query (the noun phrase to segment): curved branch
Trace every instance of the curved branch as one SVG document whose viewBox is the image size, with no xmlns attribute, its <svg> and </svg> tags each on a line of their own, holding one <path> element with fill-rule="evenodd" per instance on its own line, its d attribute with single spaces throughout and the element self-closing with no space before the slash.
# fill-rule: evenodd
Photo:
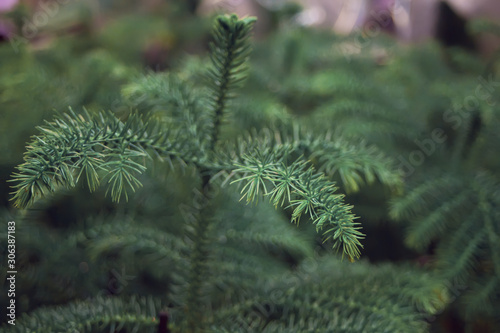
<svg viewBox="0 0 500 333">
<path fill-rule="evenodd" d="M 94 191 L 101 182 L 103 178 L 107 179 L 112 199 L 117 202 L 125 192 L 126 187 L 134 190 L 141 185 L 137 177 L 146 170 L 145 161 L 151 151 L 158 155 L 158 157 L 170 160 L 177 159 L 188 161 L 192 160 L 188 144 L 180 140 L 171 140 L 166 132 L 161 130 L 158 125 L 145 121 L 136 114 L 132 114 L 124 123 L 108 111 L 93 115 L 85 111 L 81 114 L 77 114 L 71 110 L 67 113 L 50 122 L 46 122 L 45 126 L 38 127 L 41 133 L 27 147 L 22 165 L 17 166 L 18 172 L 14 173 L 11 181 L 15 182 L 12 200 L 17 207 L 24 208 L 32 204 L 37 198 L 42 197 L 62 186 L 67 188 L 74 187 L 81 177 L 86 177 L 90 191 Z"/>
<path fill-rule="evenodd" d="M 259 192 L 269 197 L 271 202 L 276 206 L 283 206 L 286 200 L 293 210 L 292 217 L 292 222 L 298 222 L 302 215 L 308 215 L 316 226 L 317 231 L 327 228 L 324 232 L 325 240 L 332 239 L 334 243 L 333 247 L 338 251 L 341 247 L 344 254 L 351 260 L 359 258 L 362 245 L 359 241 L 365 237 L 360 231 L 360 224 L 354 221 L 357 219 L 351 211 L 352 206 L 344 204 L 344 195 L 336 193 L 337 187 L 322 174 L 316 172 L 312 166 L 308 166 L 307 162 L 301 158 L 291 163 L 287 164 L 275 154 L 263 154 L 256 150 L 253 155 L 245 155 L 243 164 L 238 164 L 234 172 L 240 174 L 240 178 L 232 182 L 243 182 L 242 198 L 246 197 L 247 203 L 258 200 Z"/>
</svg>

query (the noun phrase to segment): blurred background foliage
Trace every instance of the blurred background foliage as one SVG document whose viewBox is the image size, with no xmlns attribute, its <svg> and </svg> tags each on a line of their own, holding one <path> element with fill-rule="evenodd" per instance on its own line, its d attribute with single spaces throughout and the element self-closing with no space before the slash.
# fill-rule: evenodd
<svg viewBox="0 0 500 333">
<path fill-rule="evenodd" d="M 260 332 L 385 332 L 498 332 L 500 328 L 500 207 L 498 143 L 499 105 L 496 54 L 485 57 L 477 52 L 443 45 L 434 39 L 417 45 L 400 44 L 392 36 L 339 35 L 298 25 L 294 19 L 301 10 L 299 5 L 291 4 L 279 7 L 260 7 L 266 27 L 257 29 L 247 83 L 231 103 L 232 112 L 225 120 L 222 138 L 230 141 L 243 132 L 259 131 L 263 126 L 287 132 L 293 121 L 329 137 L 345 139 L 342 154 L 349 154 L 349 141 L 392 157 L 394 173 L 401 175 L 405 184 L 391 187 L 365 178 L 365 170 L 344 174 L 342 168 L 356 168 L 356 149 L 344 167 L 341 160 L 329 166 L 322 155 L 312 155 L 311 163 L 336 169 L 334 179 L 361 220 L 365 234 L 363 262 L 352 264 L 336 260 L 309 224 L 289 225 L 289 211 L 277 212 L 266 202 L 250 208 L 238 202 L 238 195 L 225 187 L 216 197 L 211 258 L 216 258 L 206 279 L 205 304 L 213 332 L 255 331 Z M 47 1 L 44 6 L 27 1 L 0 15 L 5 36 L 0 43 L 0 220 L 16 222 L 18 275 L 16 280 L 17 314 L 31 312 L 33 329 L 50 319 L 51 311 L 81 314 L 80 322 L 92 317 L 85 309 L 107 305 L 114 309 L 102 322 L 120 322 L 120 313 L 130 314 L 154 331 L 157 324 L 147 320 L 161 309 L 169 309 L 174 328 L 179 325 L 189 246 L 185 228 L 190 222 L 195 181 L 189 168 L 173 171 L 157 162 L 140 178 L 143 185 L 126 203 L 112 203 L 101 188 L 91 195 L 83 185 L 42 200 L 25 212 L 11 208 L 8 179 L 22 158 L 26 143 L 43 121 L 69 109 L 110 110 L 119 116 L 150 106 L 134 102 L 133 93 L 144 72 L 155 75 L 170 71 L 203 91 L 212 16 L 196 13 L 197 1 Z M 469 23 L 471 38 L 482 32 L 498 33 L 498 26 L 482 21 Z M 116 303 L 115 297 L 157 297 L 153 300 L 136 298 L 130 304 L 144 304 L 141 311 Z M 6 255 L 6 226 L 0 230 L 2 258 Z M 333 161 L 337 151 L 324 151 Z M 8 300 L 2 296 L 0 306 L 5 308 Z M 2 260 L 2 281 L 7 267 Z M 63 306 L 56 311 L 45 306 Z"/>
</svg>

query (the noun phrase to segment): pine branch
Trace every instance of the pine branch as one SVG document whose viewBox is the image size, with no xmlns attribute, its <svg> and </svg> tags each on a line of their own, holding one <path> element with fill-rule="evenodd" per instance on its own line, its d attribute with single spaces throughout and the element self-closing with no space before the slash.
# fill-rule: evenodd
<svg viewBox="0 0 500 333">
<path fill-rule="evenodd" d="M 486 296 L 498 291 L 498 273 L 500 269 L 498 262 L 500 257 L 499 234 L 499 228 L 496 222 L 498 214 L 495 208 L 499 206 L 500 198 L 498 194 L 499 184 L 494 174 L 482 170 L 478 172 L 448 172 L 444 175 L 439 175 L 418 186 L 392 207 L 393 215 L 410 219 L 411 224 L 407 236 L 407 243 L 413 248 L 422 250 L 433 240 L 437 245 L 435 263 L 439 275 L 455 284 L 466 285 L 474 285 L 474 290 L 466 292 L 465 298 L 468 302 L 465 310 L 466 316 L 492 315 L 484 306 L 478 306 L 482 301 L 491 304 L 498 302 L 498 298 Z"/>
<path fill-rule="evenodd" d="M 279 155 L 281 151 L 286 151 L 287 156 L 303 156 L 305 160 L 310 160 L 317 169 L 332 179 L 338 178 L 343 188 L 348 192 L 358 192 L 364 183 L 371 184 L 376 180 L 397 193 L 402 190 L 402 181 L 401 177 L 394 167 L 393 161 L 382 153 L 377 147 L 360 142 L 351 142 L 340 137 L 333 138 L 331 134 L 321 135 L 313 135 L 305 130 L 301 131 L 297 126 L 293 134 L 287 134 L 286 131 L 264 129 L 260 131 L 253 131 L 233 144 L 227 143 L 217 154 L 212 168 L 220 172 L 231 171 L 234 163 L 243 163 L 245 154 L 255 151 Z"/>
<path fill-rule="evenodd" d="M 444 274 L 446 278 L 462 283 L 467 280 L 473 267 L 476 265 L 476 258 L 469 254 L 478 251 L 478 243 L 474 240 L 481 231 L 477 226 L 477 222 L 482 217 L 479 209 L 475 209 L 466 216 L 461 216 L 462 223 L 451 236 L 444 240 L 442 246 L 438 247 L 437 252 L 437 265 Z M 478 241 L 481 241 L 482 237 L 480 234 Z M 457 249 L 460 249 L 460 253 L 457 254 Z"/>
<path fill-rule="evenodd" d="M 498 330 L 498 309 L 499 301 L 497 296 L 500 289 L 500 277 L 497 275 L 479 279 L 476 283 L 472 283 L 470 290 L 468 290 L 463 300 L 463 304 L 465 304 L 467 308 L 466 319 L 473 320 L 478 317 L 484 317 L 485 315 L 491 318 L 495 318 L 497 322 L 496 326 Z"/>
<path fill-rule="evenodd" d="M 147 257 L 147 261 L 143 259 L 142 263 L 147 262 L 160 262 L 162 267 L 176 267 L 175 271 L 180 271 L 180 266 L 184 265 L 189 249 L 177 236 L 164 232 L 155 228 L 148 227 L 141 224 L 132 224 L 131 221 L 116 221 L 118 222 L 107 223 L 93 227 L 75 235 L 79 243 L 83 243 L 91 260 L 106 257 L 111 254 L 119 254 L 122 258 Z"/>
<path fill-rule="evenodd" d="M 450 229 L 450 225 L 460 216 L 464 216 L 460 213 L 467 213 L 467 210 L 463 209 L 471 199 L 470 192 L 466 191 L 459 192 L 442 203 L 440 207 L 421 218 L 417 219 L 414 224 L 409 230 L 409 233 L 406 242 L 410 247 L 420 250 L 424 249 L 433 241 L 438 237 L 442 236 L 446 231 Z"/>
<path fill-rule="evenodd" d="M 311 240 L 309 236 L 290 226 L 286 217 L 266 202 L 262 202 L 250 207 L 242 204 L 238 202 L 239 194 L 232 191 L 232 189 L 228 189 L 227 193 L 220 200 L 224 203 L 217 210 L 215 217 L 217 234 L 217 239 L 224 239 L 224 246 L 228 246 L 235 250 L 239 247 L 245 254 L 249 251 L 262 251 L 266 253 L 277 251 L 287 253 L 291 256 L 298 259 L 312 256 Z M 234 221 L 240 221 L 236 225 Z M 227 205 L 229 201 L 232 205 Z M 234 209 L 234 207 L 239 207 L 239 209 Z"/>
<path fill-rule="evenodd" d="M 450 194 L 463 189 L 463 185 L 461 181 L 452 176 L 447 174 L 444 174 L 438 177 L 435 177 L 415 187 L 404 196 L 392 201 L 390 209 L 390 216 L 396 220 L 402 220 L 406 218 L 411 218 L 423 214 L 433 207 L 432 205 L 441 198 Z"/>
<path fill-rule="evenodd" d="M 221 309 L 216 315 L 212 332 L 237 332 L 254 331 L 265 332 L 302 332 L 306 331 L 327 332 L 427 332 L 427 325 L 424 320 L 426 315 L 440 312 L 449 301 L 446 288 L 442 281 L 428 274 L 410 267 L 395 267 L 391 265 L 384 265 L 376 267 L 361 262 L 356 265 L 345 265 L 339 261 L 322 259 L 308 263 L 308 270 L 302 271 L 303 267 L 298 267 L 297 272 L 306 272 L 304 276 L 292 274 L 289 284 L 285 278 L 267 282 L 265 294 L 250 294 L 246 299 Z"/>
<path fill-rule="evenodd" d="M 109 112 L 104 112 L 94 115 L 84 111 L 81 115 L 71 111 L 57 118 L 52 122 L 46 122 L 45 126 L 38 127 L 42 135 L 35 137 L 28 147 L 24 157 L 24 163 L 18 166 L 11 181 L 15 182 L 12 200 L 17 207 L 24 208 L 30 205 L 38 198 L 55 191 L 58 187 L 71 188 L 82 178 L 86 178 L 90 190 L 94 191 L 103 179 L 107 179 L 108 189 L 114 201 L 118 201 L 123 194 L 128 198 L 126 188 L 134 190 L 141 185 L 137 177 L 146 170 L 145 161 L 151 151 L 160 158 L 170 160 L 179 159 L 189 162 L 192 158 L 193 149 L 185 142 L 180 140 L 176 141 L 175 132 L 173 138 L 168 137 L 167 132 L 156 123 L 145 120 L 133 113 L 124 123 Z"/>
<path fill-rule="evenodd" d="M 207 111 L 202 106 L 202 102 L 200 98 L 192 87 L 178 77 L 168 73 L 149 73 L 126 85 L 122 90 L 122 94 L 128 102 L 133 108 L 137 108 L 140 112 L 157 116 L 167 124 L 178 129 L 179 136 L 184 140 L 190 140 L 192 146 L 197 148 L 202 155 L 205 151 L 206 145 L 209 140 L 209 133 L 210 129 L 213 125 Z"/>
<path fill-rule="evenodd" d="M 349 211 L 352 207 L 344 204 L 343 199 L 344 195 L 335 193 L 336 189 L 334 183 L 326 179 L 323 175 L 318 173 L 301 158 L 287 165 L 284 158 L 287 154 L 282 152 L 280 160 L 279 155 L 271 153 L 266 154 L 256 151 L 251 155 L 246 155 L 242 164 L 237 164 L 237 169 L 233 172 L 241 174 L 241 177 L 233 182 L 243 182 L 242 199 L 246 197 L 247 203 L 257 201 L 260 194 L 266 195 L 274 206 L 283 206 L 286 201 L 293 210 L 291 222 L 298 222 L 302 215 L 308 215 L 316 226 L 317 231 L 327 228 L 323 233 L 325 237 L 325 241 L 331 238 L 334 243 L 333 247 L 337 250 L 342 249 L 343 254 L 348 256 L 351 261 L 360 256 L 359 248 L 362 246 L 359 240 L 365 238 L 360 231 L 359 223 L 353 221 L 357 218 Z"/>
<path fill-rule="evenodd" d="M 359 257 L 360 240 L 364 237 L 359 231 L 358 223 L 354 223 L 354 217 L 350 212 L 350 207 L 343 205 L 342 195 L 333 195 L 335 187 L 331 182 L 308 166 L 304 157 L 290 162 L 291 157 L 300 155 L 310 158 L 318 164 L 321 171 L 332 178 L 338 171 L 346 188 L 356 190 L 366 180 L 369 184 L 376 179 L 397 190 L 401 188 L 401 179 L 397 173 L 393 171 L 390 160 L 383 156 L 376 148 L 349 144 L 342 140 L 332 140 L 328 137 L 313 139 L 309 136 L 302 138 L 299 130 L 292 138 L 277 131 L 262 131 L 262 133 L 251 134 L 248 139 L 240 141 L 233 146 L 229 146 L 216 156 L 218 162 L 214 167 L 223 172 L 230 172 L 225 180 L 244 174 L 239 180 L 245 183 L 242 191 L 247 198 L 247 203 L 258 199 L 259 193 L 267 195 L 274 206 L 283 206 L 286 202 L 295 209 L 291 219 L 296 223 L 303 213 L 310 216 L 319 231 L 325 225 L 336 225 L 325 231 L 325 237 L 334 239 L 334 248 L 340 249 L 352 259 Z M 300 186 L 312 186 L 317 188 L 305 188 Z M 271 189 L 266 188 L 269 184 Z"/>
<path fill-rule="evenodd" d="M 338 173 L 343 185 L 347 192 L 356 192 L 360 190 L 360 186 L 365 183 L 372 184 L 376 179 L 396 192 L 402 191 L 402 179 L 395 169 L 393 161 L 382 153 L 376 146 L 368 146 L 364 143 L 354 144 L 340 138 L 334 140 L 326 138 L 311 139 L 302 141 L 301 144 L 309 148 L 312 152 L 309 158 L 318 161 L 318 169 L 331 177 Z"/>
<path fill-rule="evenodd" d="M 479 230 L 471 237 L 469 236 L 465 244 L 461 244 L 460 251 L 455 251 L 451 254 L 454 256 L 440 259 L 449 265 L 443 266 L 441 267 L 445 268 L 444 273 L 445 277 L 451 278 L 463 282 L 467 280 L 474 268 L 478 262 L 478 256 L 481 252 L 481 245 L 485 242 L 486 234 L 484 230 Z M 448 259 L 448 262 L 444 261 Z"/>
<path fill-rule="evenodd" d="M 77 332 L 86 333 L 103 333 L 114 332 L 124 330 L 128 332 L 148 332 L 153 333 L 157 331 L 158 321 L 156 318 L 161 308 L 160 301 L 150 298 L 139 298 L 133 297 L 128 300 L 124 300 L 117 298 L 98 298 L 86 301 L 78 301 L 62 306 L 40 308 L 29 314 L 21 316 L 16 323 L 16 325 L 11 327 L 11 332 L 21 332 L 54 333 L 52 332 L 69 333 Z"/>
<path fill-rule="evenodd" d="M 284 215 L 266 202 L 262 202 L 252 207 L 238 203 L 239 195 L 230 188 L 217 200 L 218 204 L 214 220 L 214 234 L 213 241 L 217 244 L 212 249 L 212 259 L 209 271 L 209 284 L 212 288 L 212 304 L 226 305 L 230 302 L 240 299 L 241 295 L 247 295 L 259 292 L 261 285 L 255 281 L 261 281 L 265 284 L 266 279 L 262 279 L 263 276 L 276 276 L 280 274 L 288 274 L 290 265 L 310 257 L 314 254 L 311 242 L 312 238 L 310 232 L 306 237 L 303 230 L 299 230 L 290 225 Z"/>
<path fill-rule="evenodd" d="M 360 92 L 364 92 L 366 90 L 358 86 L 351 96 L 341 98 L 335 97 L 330 101 L 324 103 L 313 112 L 311 122 L 321 123 L 336 123 L 340 132 L 349 137 L 360 137 L 364 138 L 375 135 L 380 136 L 392 136 L 407 137 L 412 134 L 418 134 L 415 124 L 405 117 L 401 117 L 391 110 L 392 106 L 383 105 L 378 105 L 371 94 L 367 96 L 365 101 L 359 97 Z M 381 92 L 373 92 L 374 95 Z"/>
</svg>

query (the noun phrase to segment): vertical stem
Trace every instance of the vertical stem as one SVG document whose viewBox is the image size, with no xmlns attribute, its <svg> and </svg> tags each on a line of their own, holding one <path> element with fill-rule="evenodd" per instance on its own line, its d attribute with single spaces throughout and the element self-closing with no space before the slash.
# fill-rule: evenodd
<svg viewBox="0 0 500 333">
<path fill-rule="evenodd" d="M 211 213 L 209 207 L 213 192 L 210 182 L 211 176 L 199 168 L 202 181 L 202 190 L 200 196 L 197 201 L 198 217 L 194 225 L 193 236 L 194 242 L 190 260 L 191 266 L 189 276 L 189 284 L 187 292 L 186 313 L 188 329 L 189 333 L 194 333 L 201 332 L 204 324 L 205 319 L 203 313 L 202 289 L 207 273 L 207 260 L 209 252 L 208 248 L 210 220 Z"/>
</svg>

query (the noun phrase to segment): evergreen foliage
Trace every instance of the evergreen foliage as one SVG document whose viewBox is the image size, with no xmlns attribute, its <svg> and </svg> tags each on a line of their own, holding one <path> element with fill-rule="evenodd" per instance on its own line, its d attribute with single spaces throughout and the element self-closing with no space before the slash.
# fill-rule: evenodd
<svg viewBox="0 0 500 333">
<path fill-rule="evenodd" d="M 93 300 L 82 301 L 68 304 L 63 307 L 45 308 L 41 308 L 33 312 L 24 319 L 25 324 L 21 326 L 17 325 L 10 331 L 15 332 L 65 332 L 69 333 L 74 332 L 114 332 L 118 331 L 135 332 L 157 332 L 158 321 L 156 317 L 161 306 L 158 302 L 148 298 L 142 298 L 140 299 L 132 298 L 126 301 L 114 298 L 97 298 Z"/>
<path fill-rule="evenodd" d="M 405 196 L 395 201 L 390 211 L 393 217 L 400 220 L 407 219 L 411 221 L 405 242 L 410 246 L 421 251 L 436 243 L 434 266 L 442 276 L 455 285 L 470 285 L 470 289 L 465 292 L 463 304 L 468 320 L 483 315 L 491 317 L 497 316 L 491 310 L 499 307 L 498 290 L 499 265 L 498 222 L 498 181 L 496 173 L 485 169 L 482 158 L 477 159 L 479 155 L 474 156 L 476 152 L 483 150 L 482 144 L 494 139 L 482 137 L 474 144 L 469 156 L 463 157 L 463 150 L 468 148 L 463 145 L 458 159 L 448 158 L 453 163 L 445 173 L 432 173 L 427 175 L 426 181 L 412 187 Z M 499 126 L 496 121 L 491 120 L 486 126 Z M 456 147 L 451 147 L 449 155 L 457 154 Z M 487 135 L 489 131 L 485 127 L 480 135 Z"/>
<path fill-rule="evenodd" d="M 145 86 L 129 86 L 124 91 L 135 104 L 159 102 L 156 107 L 166 107 L 170 118 L 182 118 L 171 122 L 178 125 L 168 131 L 169 122 L 151 112 L 146 114 L 132 113 L 123 122 L 110 112 L 91 113 L 85 110 L 77 114 L 72 110 L 39 127 L 40 135 L 35 136 L 13 178 L 15 191 L 13 199 L 16 206 L 23 208 L 33 204 L 37 199 L 61 188 L 72 188 L 84 177 L 91 192 L 96 190 L 101 182 L 106 182 L 112 201 L 119 201 L 121 195 L 128 199 L 127 189 L 134 191 L 141 185 L 139 177 L 146 169 L 146 158 L 154 154 L 162 160 L 177 161 L 182 165 L 195 167 L 201 178 L 201 191 L 196 194 L 190 230 L 188 236 L 193 243 L 189 271 L 186 277 L 188 283 L 186 296 L 187 329 L 197 331 L 205 320 L 200 311 L 209 255 L 210 211 L 214 193 L 210 182 L 216 173 L 236 174 L 239 181 L 245 183 L 242 192 L 248 202 L 256 201 L 260 190 L 268 195 L 275 206 L 286 204 L 293 208 L 292 221 L 297 222 L 302 214 L 309 215 L 319 231 L 329 225 L 324 235 L 334 240 L 334 248 L 341 249 L 352 260 L 359 257 L 360 240 L 363 236 L 348 205 L 343 204 L 343 195 L 336 194 L 335 184 L 314 170 L 303 158 L 288 159 L 298 145 L 274 144 L 267 153 L 254 145 L 259 142 L 251 136 L 247 139 L 249 144 L 240 144 L 236 159 L 213 160 L 215 148 L 225 151 L 219 138 L 220 123 L 226 112 L 226 104 L 236 86 L 244 79 L 246 59 L 249 53 L 249 34 L 254 18 L 240 19 L 233 15 L 217 17 L 214 31 L 214 42 L 211 46 L 212 67 L 208 72 L 209 85 L 207 103 L 208 107 L 203 110 L 185 88 L 166 77 L 164 82 L 153 76 L 142 80 Z M 126 254 L 140 233 L 130 239 L 122 236 L 118 242 L 112 238 L 94 239 L 90 251 L 91 259 L 96 257 L 95 251 L 102 255 L 109 251 Z M 363 166 L 372 182 L 375 176 L 369 167 Z M 376 171 L 382 174 L 387 172 L 385 164 L 381 164 Z M 146 251 L 139 242 L 132 247 L 137 251 Z M 359 171 L 353 168 L 351 179 L 359 178 Z M 156 96 L 156 100 L 147 98 L 143 94 Z M 153 239 L 146 243 L 154 249 Z M 299 146 L 305 146 L 306 141 L 302 140 Z M 159 95 L 158 88 L 166 88 Z M 273 188 L 269 193 L 266 185 Z M 163 250 L 155 254 L 162 256 Z M 104 247 L 106 252 L 98 251 Z M 239 233 L 232 233 L 232 238 Z"/>
<path fill-rule="evenodd" d="M 157 30 L 165 29 L 169 46 L 181 45 L 162 18 L 125 17 L 99 35 L 82 39 L 91 51 L 81 53 L 81 43 L 64 40 L 52 46 L 58 51 L 0 48 L 9 60 L 0 66 L 12 75 L 0 75 L 0 102 L 7 111 L 0 126 L 7 130 L 10 123 L 17 124 L 25 137 L 33 134 L 21 162 L 15 146 L 6 147 L 9 170 L 18 164 L 12 176 L 12 202 L 20 211 L 0 214 L 3 221 L 17 221 L 17 332 L 151 332 L 159 330 L 159 312 L 168 311 L 171 332 L 428 332 L 433 318 L 458 304 L 469 327 L 486 318 L 494 331 L 498 322 L 499 266 L 498 231 L 498 159 L 492 154 L 498 142 L 498 100 L 494 94 L 477 102 L 473 110 L 446 112 L 475 92 L 477 73 L 484 71 L 482 63 L 467 53 L 450 49 L 444 59 L 438 46 L 431 43 L 418 48 L 397 48 L 382 38 L 373 39 L 360 48 L 350 39 L 307 29 L 292 29 L 284 23 L 264 41 L 251 45 L 251 29 L 256 19 L 228 15 L 215 17 L 208 57 L 187 56 L 165 72 L 142 71 L 135 58 L 143 34 L 162 36 Z M 359 259 L 363 245 L 368 256 L 391 239 L 374 237 L 373 231 L 392 218 L 408 229 L 404 243 L 413 250 L 433 256 L 430 264 L 419 268 L 413 263 L 376 265 Z M 421 150 L 438 128 L 446 138 L 433 144 L 431 154 Z M 418 149 L 425 157 L 421 164 L 397 164 Z M 207 21 L 197 20 L 193 34 L 204 37 Z M 5 230 L 0 230 L 0 255 L 7 253 Z M 17 110 L 30 121 L 14 123 Z M 35 135 L 30 128 L 49 117 Z M 331 252 L 332 247 L 350 261 L 337 259 Z M 391 248 L 391 258 L 404 259 L 404 255 Z M 33 90 L 36 102 L 24 96 Z M 176 32 L 186 40 L 190 32 Z M 6 272 L 6 263 L 0 262 L 0 271 Z M 494 61 L 487 70 L 496 71 Z M 11 331 L 6 323 L 0 331 Z M 118 36 L 130 36 L 125 43 Z"/>
<path fill-rule="evenodd" d="M 24 158 L 25 162 L 18 167 L 13 180 L 17 182 L 13 199 L 17 207 L 24 208 L 33 203 L 36 198 L 55 191 L 59 186 L 74 187 L 83 175 L 86 179 L 90 191 L 94 191 L 101 181 L 100 173 L 107 176 L 108 190 L 113 200 L 118 201 L 122 195 L 128 200 L 127 189 L 135 190 L 140 184 L 137 176 L 145 171 L 146 167 L 139 162 L 152 153 L 170 161 L 178 158 L 182 163 L 196 165 L 201 174 L 204 188 L 212 177 L 209 173 L 224 171 L 228 173 L 245 174 L 240 180 L 246 182 L 243 192 L 249 202 L 255 200 L 260 188 L 265 186 L 264 180 L 276 188 L 269 193 L 263 188 L 264 194 L 269 194 L 274 205 L 283 204 L 286 198 L 294 210 L 292 220 L 297 221 L 303 213 L 309 214 L 319 230 L 329 224 L 334 226 L 324 232 L 334 240 L 334 248 L 340 249 L 352 259 L 359 257 L 362 235 L 348 206 L 344 205 L 342 195 L 334 194 L 336 187 L 311 168 L 306 168 L 305 160 L 285 161 L 291 152 L 288 147 L 281 148 L 278 144 L 267 156 L 250 145 L 248 152 L 239 152 L 244 164 L 214 165 L 211 154 L 218 140 L 218 133 L 227 98 L 231 96 L 231 91 L 243 78 L 245 60 L 248 55 L 248 36 L 253 19 L 238 20 L 235 16 L 218 18 L 214 32 L 215 43 L 211 51 L 213 68 L 208 71 L 208 78 L 212 83 L 209 90 L 209 106 L 208 115 L 197 119 L 212 119 L 210 133 L 203 133 L 202 123 L 185 132 L 183 127 L 191 125 L 189 121 L 168 133 L 155 118 L 142 117 L 132 112 L 123 123 L 110 112 L 93 115 L 85 111 L 78 115 L 72 111 L 39 128 L 41 133 L 29 146 Z M 196 113 L 195 103 L 189 95 L 181 93 L 177 96 L 181 101 L 171 101 L 177 108 L 187 106 L 187 113 Z M 375 174 L 371 169 L 378 166 L 380 174 L 387 174 L 386 163 L 377 165 L 361 166 L 367 173 L 367 178 L 372 182 Z M 351 183 L 360 178 L 359 171 L 354 168 L 348 176 Z M 200 139 L 202 140 L 193 144 L 187 141 Z M 299 196 L 292 200 L 291 194 Z M 347 179 L 344 171 L 342 177 Z"/>
</svg>

